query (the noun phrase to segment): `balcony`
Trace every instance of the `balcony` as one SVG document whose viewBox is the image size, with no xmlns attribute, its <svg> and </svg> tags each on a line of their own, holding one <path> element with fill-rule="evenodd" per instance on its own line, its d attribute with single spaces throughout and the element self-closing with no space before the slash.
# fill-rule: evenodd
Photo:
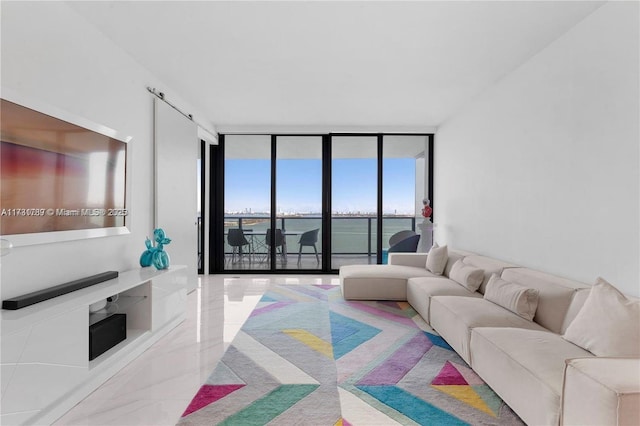
<svg viewBox="0 0 640 426">
<path fill-rule="evenodd" d="M 337 269 L 344 264 L 375 264 L 377 260 L 376 252 L 377 218 L 373 216 L 361 215 L 335 215 L 331 218 L 332 224 L 331 242 L 332 246 L 331 269 Z M 242 253 L 234 252 L 225 237 L 225 270 L 271 270 L 268 248 L 265 240 L 267 230 L 270 226 L 270 218 L 266 215 L 226 215 L 224 223 L 225 236 L 232 228 L 242 228 L 250 245 L 244 247 Z M 278 228 L 283 230 L 285 235 L 284 253 L 276 256 L 276 269 L 281 270 L 312 269 L 321 269 L 321 260 L 317 262 L 312 247 L 305 247 L 298 263 L 299 238 L 301 234 L 312 229 L 321 228 L 322 221 L 320 216 L 308 215 L 278 217 L 276 223 Z M 400 230 L 415 229 L 415 216 L 383 215 L 383 247 L 387 247 L 389 237 Z M 322 242 L 320 237 L 316 245 L 321 259 L 322 253 Z"/>
</svg>

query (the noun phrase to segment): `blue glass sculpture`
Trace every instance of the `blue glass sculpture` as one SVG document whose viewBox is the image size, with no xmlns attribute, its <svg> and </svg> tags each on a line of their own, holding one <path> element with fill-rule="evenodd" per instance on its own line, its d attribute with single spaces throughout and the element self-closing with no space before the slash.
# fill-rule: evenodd
<svg viewBox="0 0 640 426">
<path fill-rule="evenodd" d="M 164 245 L 170 244 L 171 239 L 166 237 L 164 230 L 160 228 L 154 229 L 154 240 L 158 244 L 154 246 L 151 241 L 147 238 L 145 242 L 147 249 L 142 254 L 140 258 L 140 265 L 143 267 L 147 267 L 153 264 L 158 270 L 167 269 L 170 263 L 169 255 L 164 250 Z"/>
<path fill-rule="evenodd" d="M 155 250 L 151 242 L 147 237 L 145 243 L 145 244 L 147 248 L 142 254 L 140 258 L 140 265 L 143 267 L 147 267 L 151 265 L 152 263 L 153 254 Z"/>
</svg>

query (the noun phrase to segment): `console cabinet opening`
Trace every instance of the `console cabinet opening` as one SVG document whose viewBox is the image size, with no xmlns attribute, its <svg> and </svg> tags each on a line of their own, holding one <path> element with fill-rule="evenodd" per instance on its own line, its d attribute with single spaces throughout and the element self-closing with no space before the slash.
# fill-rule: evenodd
<svg viewBox="0 0 640 426">
<path fill-rule="evenodd" d="M 151 282 L 148 281 L 123 292 L 109 297 L 105 307 L 95 312 L 89 312 L 89 328 L 104 322 L 116 314 L 124 314 L 126 323 L 126 338 L 115 345 L 89 362 L 89 369 L 93 368 L 106 358 L 151 330 L 152 307 L 151 306 Z M 108 328 L 104 328 L 105 331 L 103 335 L 93 336 L 93 338 L 102 339 L 112 339 L 113 332 Z M 90 334 L 90 343 L 92 338 Z"/>
</svg>

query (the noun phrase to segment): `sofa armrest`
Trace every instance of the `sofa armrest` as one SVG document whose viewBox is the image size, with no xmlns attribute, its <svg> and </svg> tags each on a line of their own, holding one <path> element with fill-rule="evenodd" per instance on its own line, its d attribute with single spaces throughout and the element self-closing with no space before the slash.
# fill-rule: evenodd
<svg viewBox="0 0 640 426">
<path fill-rule="evenodd" d="M 566 360 L 563 385 L 561 425 L 640 425 L 640 359 L 634 358 L 619 358 L 593 357 Z"/>
<path fill-rule="evenodd" d="M 393 265 L 397 265 L 417 267 L 426 268 L 427 253 L 400 252 L 393 252 L 389 253 L 388 264 Z"/>
</svg>

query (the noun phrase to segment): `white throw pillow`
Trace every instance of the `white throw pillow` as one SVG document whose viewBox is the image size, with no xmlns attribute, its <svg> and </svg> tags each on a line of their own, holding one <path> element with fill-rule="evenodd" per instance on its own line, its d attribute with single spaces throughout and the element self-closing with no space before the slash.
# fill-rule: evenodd
<svg viewBox="0 0 640 426">
<path fill-rule="evenodd" d="M 591 289 L 588 297 L 573 321 L 569 324 L 563 337 L 567 340 L 591 352 L 597 356 L 632 357 L 640 357 L 640 301 L 632 301 L 604 279 L 598 278 L 595 285 Z"/>
<path fill-rule="evenodd" d="M 483 281 L 484 277 L 484 271 L 481 269 L 472 267 L 472 266 L 464 264 L 462 260 L 460 259 L 453 264 L 449 273 L 449 278 L 457 282 L 468 289 L 469 291 L 474 292 L 479 288 Z"/>
<path fill-rule="evenodd" d="M 534 318 L 538 303 L 539 290 L 535 289 L 531 289 L 518 284 L 506 281 L 500 278 L 497 274 L 493 274 L 489 280 L 485 289 L 484 298 L 509 310 L 530 321 Z"/>
<path fill-rule="evenodd" d="M 445 269 L 448 258 L 448 250 L 446 245 L 441 247 L 434 243 L 427 256 L 426 263 L 426 269 L 436 275 L 442 275 Z"/>
</svg>

